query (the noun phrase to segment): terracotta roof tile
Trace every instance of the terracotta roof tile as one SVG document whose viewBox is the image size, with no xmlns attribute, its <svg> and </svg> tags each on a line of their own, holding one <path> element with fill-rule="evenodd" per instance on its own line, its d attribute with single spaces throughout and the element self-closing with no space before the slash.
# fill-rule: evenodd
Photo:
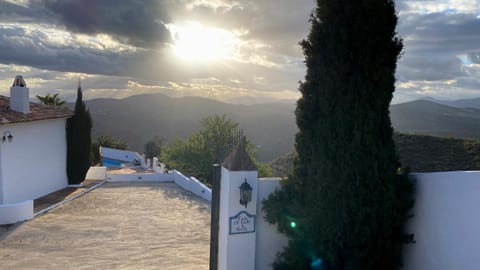
<svg viewBox="0 0 480 270">
<path fill-rule="evenodd" d="M 3 125 L 15 123 L 35 121 L 41 120 L 61 118 L 65 118 L 69 117 L 73 115 L 73 111 L 66 107 L 49 106 L 37 103 L 30 102 L 30 112 L 25 114 L 18 112 L 16 112 L 10 109 L 10 97 L 0 96 L 0 125 Z"/>
</svg>

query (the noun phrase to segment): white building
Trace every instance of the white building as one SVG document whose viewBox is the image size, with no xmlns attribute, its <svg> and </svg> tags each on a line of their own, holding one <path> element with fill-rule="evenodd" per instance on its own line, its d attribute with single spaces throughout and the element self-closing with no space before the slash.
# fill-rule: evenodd
<svg viewBox="0 0 480 270">
<path fill-rule="evenodd" d="M 0 205 L 17 204 L 40 197 L 67 186 L 68 182 L 66 171 L 66 119 L 74 114 L 67 107 L 57 107 L 34 103 L 29 101 L 29 89 L 21 76 L 17 76 L 10 90 L 10 98 L 0 95 Z"/>
</svg>

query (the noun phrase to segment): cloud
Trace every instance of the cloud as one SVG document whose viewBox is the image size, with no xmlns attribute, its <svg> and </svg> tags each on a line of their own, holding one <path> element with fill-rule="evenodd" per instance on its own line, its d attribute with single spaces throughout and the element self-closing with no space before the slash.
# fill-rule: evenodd
<svg viewBox="0 0 480 270">
<path fill-rule="evenodd" d="M 136 57 L 135 51 L 131 51 L 120 45 L 116 46 L 109 40 L 102 42 L 101 37 L 95 42 L 91 44 L 86 43 L 82 44 L 82 37 L 74 36 L 66 32 L 57 31 L 53 33 L 57 35 L 50 36 L 33 26 L 25 25 L 0 25 L 0 61 L 5 64 L 25 65 L 45 69 L 61 71 L 70 71 L 99 74 L 122 75 L 129 75 L 129 60 Z M 107 49 L 110 47 L 116 48 L 115 50 Z"/>
<path fill-rule="evenodd" d="M 136 46 L 146 48 L 156 48 L 169 41 L 171 36 L 165 24 L 169 22 L 170 20 L 167 10 L 168 6 L 167 1 L 145 1 L 137 0 L 129 1 L 107 0 L 88 1 L 70 0 L 44 0 L 43 2 L 46 8 L 57 15 L 58 19 L 63 22 L 67 29 L 74 32 L 93 35 L 98 34 L 108 34 L 126 43 Z"/>
<path fill-rule="evenodd" d="M 434 86 L 438 88 L 438 94 L 451 96 L 455 89 L 461 95 L 462 86 L 460 78 L 467 78 L 471 70 L 466 67 L 469 61 L 478 61 L 477 54 L 480 49 L 480 20 L 476 19 L 475 11 L 469 10 L 470 6 L 466 1 L 440 1 L 439 6 L 432 5 L 433 1 L 402 1 L 400 13 L 398 30 L 404 41 L 404 53 L 398 64 L 397 79 L 402 83 L 412 81 L 423 81 L 432 82 Z M 456 80 L 455 85 L 440 83 L 452 80 Z M 435 88 L 428 88 L 429 95 L 435 92 Z M 480 81 L 477 81 L 477 89 L 480 89 Z M 424 84 L 418 89 L 425 89 Z M 422 90 L 421 93 L 428 93 Z M 465 9 L 469 11 L 464 13 Z M 469 85 L 474 83 L 470 81 Z"/>
<path fill-rule="evenodd" d="M 0 0 L 0 63 L 11 65 L 8 69 L 0 65 L 0 80 L 17 72 L 25 73 L 31 76 L 41 89 L 47 89 L 50 83 L 54 89 L 70 89 L 71 80 L 76 81 L 72 76 L 91 76 L 84 82 L 92 85 L 87 95 L 93 97 L 105 96 L 120 97 L 141 92 L 156 91 L 173 95 L 182 94 L 204 95 L 207 88 L 219 94 L 215 97 L 224 100 L 251 100 L 287 97 L 293 99 L 298 95 L 296 82 L 304 78 L 305 70 L 301 49 L 298 42 L 307 36 L 309 28 L 309 15 L 315 4 L 315 0 L 160 0 L 156 1 L 142 0 L 119 1 L 115 0 L 84 1 L 80 0 Z M 478 1 L 466 0 L 396 0 L 399 17 L 398 31 L 404 40 L 404 52 L 397 69 L 398 89 L 395 95 L 407 99 L 429 94 L 441 97 L 468 97 L 480 89 L 479 73 L 480 55 L 480 25 Z M 166 25 L 186 23 L 193 21 L 233 33 L 238 40 L 233 57 L 214 63 L 189 63 L 172 55 L 172 34 Z M 33 68 L 29 71 L 21 67 Z M 169 82 L 180 87 L 172 87 Z M 210 78 L 219 80 L 214 83 Z"/>
<path fill-rule="evenodd" d="M 432 13 L 447 13 L 451 14 L 454 13 L 475 13 L 475 9 L 477 12 L 479 7 L 477 1 L 473 0 L 397 0 L 397 7 L 399 7 L 402 12 L 417 13 L 421 14 Z"/>
</svg>

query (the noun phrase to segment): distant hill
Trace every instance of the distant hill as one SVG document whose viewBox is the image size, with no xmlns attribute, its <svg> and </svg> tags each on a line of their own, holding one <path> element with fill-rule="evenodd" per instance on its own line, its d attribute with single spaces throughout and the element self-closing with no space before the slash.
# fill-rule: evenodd
<svg viewBox="0 0 480 270">
<path fill-rule="evenodd" d="M 294 114 L 295 104 L 277 103 L 246 105 L 229 104 L 203 98 L 195 97 L 172 98 L 161 94 L 151 94 L 134 96 L 124 99 L 96 99 L 85 101 L 90 109 L 94 122 L 94 135 L 109 135 L 126 140 L 133 150 L 143 151 L 143 146 L 146 141 L 154 136 L 165 137 L 169 141 L 179 138 L 185 138 L 192 133 L 200 129 L 200 120 L 208 115 L 217 114 L 225 114 L 230 118 L 240 123 L 246 134 L 259 148 L 259 160 L 264 161 L 270 161 L 293 150 L 294 146 L 294 136 L 297 131 Z M 394 129 L 402 133 L 407 133 L 464 138 L 480 138 L 480 109 L 447 106 L 430 100 L 420 100 L 391 106 L 391 118 Z M 479 99 L 471 100 L 455 101 L 459 106 L 475 104 Z"/>
<path fill-rule="evenodd" d="M 401 162 L 403 167 L 408 167 L 413 172 L 428 172 L 445 171 L 468 170 L 480 170 L 480 140 L 467 140 L 417 135 L 400 134 L 395 133 L 394 138 Z M 275 176 L 287 176 L 291 173 L 295 156 L 294 152 L 291 152 L 273 161 L 269 164 Z"/>
<path fill-rule="evenodd" d="M 467 99 L 451 100 L 440 100 L 432 98 L 425 98 L 425 100 L 426 100 L 440 104 L 446 105 L 451 107 L 462 108 L 471 108 L 480 109 L 480 98 Z"/>
<path fill-rule="evenodd" d="M 282 103 L 249 105 L 241 105 L 229 104 L 203 98 L 195 97 L 173 98 L 160 94 L 152 94 L 148 95 L 139 95 L 120 100 L 112 99 L 96 99 L 85 101 L 91 113 L 94 122 L 93 135 L 108 135 L 125 140 L 133 150 L 142 151 L 146 141 L 154 136 L 165 137 L 169 141 L 179 138 L 184 138 L 201 128 L 199 121 L 204 117 L 214 114 L 225 114 L 230 118 L 240 123 L 240 127 L 259 149 L 259 160 L 264 161 L 271 160 L 293 149 L 293 139 L 297 129 L 294 119 L 294 113 L 295 105 Z"/>
<path fill-rule="evenodd" d="M 458 108 L 436 103 L 431 101 L 423 100 L 419 100 L 411 102 L 393 105 L 390 107 L 390 114 L 393 125 L 396 131 L 403 133 L 411 133 L 428 135 L 445 136 L 461 138 L 480 138 L 480 109 L 468 108 Z"/>
</svg>

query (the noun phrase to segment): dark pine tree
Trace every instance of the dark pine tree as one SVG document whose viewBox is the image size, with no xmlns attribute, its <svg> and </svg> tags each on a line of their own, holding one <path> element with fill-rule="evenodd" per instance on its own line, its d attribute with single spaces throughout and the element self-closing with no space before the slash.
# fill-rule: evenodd
<svg viewBox="0 0 480 270">
<path fill-rule="evenodd" d="M 413 203 L 413 185 L 406 175 L 401 173 L 399 161 L 392 137 L 393 133 L 389 116 L 389 107 L 394 90 L 396 63 L 402 48 L 402 41 L 395 34 L 397 19 L 393 0 L 317 0 L 317 6 L 311 17 L 311 31 L 307 39 L 301 42 L 306 60 L 307 74 L 300 86 L 302 96 L 297 104 L 296 119 L 299 131 L 296 137 L 296 148 L 298 155 L 292 176 L 284 181 L 280 190 L 270 196 L 263 204 L 267 220 L 278 225 L 279 230 L 290 238 L 289 245 L 277 258 L 273 269 L 329 269 L 384 270 L 400 268 L 402 246 L 414 236 L 405 234 L 404 227 Z"/>
<path fill-rule="evenodd" d="M 80 82 L 77 91 L 77 99 L 75 105 L 74 115 L 67 120 L 67 173 L 69 184 L 79 184 L 84 180 L 90 165 L 89 157 L 90 159 L 91 138 L 92 120 L 89 112 L 82 98 L 82 92 Z"/>
</svg>

